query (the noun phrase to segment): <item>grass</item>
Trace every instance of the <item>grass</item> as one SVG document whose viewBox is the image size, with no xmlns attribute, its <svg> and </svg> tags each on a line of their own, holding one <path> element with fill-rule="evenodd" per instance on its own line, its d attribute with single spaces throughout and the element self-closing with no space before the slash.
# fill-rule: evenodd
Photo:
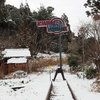
<svg viewBox="0 0 100 100">
<path fill-rule="evenodd" d="M 97 73 L 96 79 L 94 83 L 93 82 L 92 87 L 91 91 L 97 92 L 100 93 L 100 73 Z"/>
<path fill-rule="evenodd" d="M 59 66 L 60 64 L 60 62 L 59 57 L 55 57 L 57 58 L 54 57 L 52 58 L 47 58 L 49 59 L 44 58 L 40 58 L 34 59 L 36 60 L 31 63 L 31 67 L 30 72 L 34 72 L 35 70 L 35 72 L 40 71 L 44 71 L 42 69 L 48 66 L 52 66 L 56 65 Z M 65 57 L 66 58 L 62 58 L 62 64 L 66 64 L 67 62 L 67 58 Z"/>
</svg>

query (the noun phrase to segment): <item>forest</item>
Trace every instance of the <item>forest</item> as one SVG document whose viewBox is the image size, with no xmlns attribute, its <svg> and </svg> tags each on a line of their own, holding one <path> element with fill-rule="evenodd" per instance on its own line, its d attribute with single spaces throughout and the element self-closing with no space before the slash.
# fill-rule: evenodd
<svg viewBox="0 0 100 100">
<path fill-rule="evenodd" d="M 41 6 L 38 11 L 39 12 L 33 11 L 32 13 L 27 3 L 26 4 L 26 5 L 21 4 L 19 9 L 11 5 L 5 5 L 1 3 L 1 5 L 0 10 L 1 8 L 0 15 L 0 33 L 3 33 L 1 34 L 0 35 L 0 49 L 9 48 L 26 48 L 26 47 L 30 48 L 32 54 L 34 54 L 34 52 L 37 52 L 42 51 L 40 52 L 47 51 L 52 51 L 59 52 L 57 51 L 58 43 L 58 35 L 50 34 L 47 33 L 45 28 L 37 28 L 36 23 L 36 21 L 41 20 L 49 20 L 54 17 L 53 12 L 54 8 L 53 7 L 49 7 L 45 8 L 44 6 Z M 68 41 L 70 41 L 69 36 L 71 32 L 67 32 L 69 33 L 65 33 L 62 35 L 63 41 L 63 51 L 67 51 L 67 46 L 66 46 Z M 66 20 L 66 24 L 68 24 L 68 19 L 66 15 L 64 14 L 61 16 Z"/>
<path fill-rule="evenodd" d="M 49 20 L 54 17 L 58 17 L 53 15 L 54 8 L 50 6 L 49 5 L 46 9 L 43 5 L 37 10 L 39 11 L 31 11 L 29 6 L 27 2 L 25 5 L 21 4 L 19 9 L 11 5 L 5 5 L 6 0 L 0 0 L 0 51 L 4 50 L 6 48 L 29 48 L 31 52 L 31 56 L 33 56 L 35 55 L 39 52 L 49 53 L 50 55 L 50 51 L 57 52 L 55 53 L 59 52 L 58 35 L 52 34 L 48 34 L 45 27 L 40 28 L 36 26 L 36 21 L 43 20 Z M 84 4 L 84 7 L 88 7 L 92 10 L 90 11 L 86 11 L 87 16 L 88 16 L 92 17 L 93 21 L 88 23 L 83 22 L 81 23 L 77 33 L 72 32 L 70 26 L 68 18 L 66 14 L 64 12 L 61 18 L 64 20 L 69 29 L 69 31 L 61 34 L 62 41 L 62 52 L 63 52 L 70 55 L 68 59 L 69 66 L 73 67 L 72 68 L 72 70 L 84 70 L 83 65 L 84 64 L 88 66 L 89 65 L 93 63 L 96 65 L 96 70 L 92 69 L 93 73 L 97 72 L 100 73 L 100 1 L 98 0 L 86 0 L 88 1 Z M 0 59 L 2 59 L 2 55 L 0 53 Z"/>
</svg>

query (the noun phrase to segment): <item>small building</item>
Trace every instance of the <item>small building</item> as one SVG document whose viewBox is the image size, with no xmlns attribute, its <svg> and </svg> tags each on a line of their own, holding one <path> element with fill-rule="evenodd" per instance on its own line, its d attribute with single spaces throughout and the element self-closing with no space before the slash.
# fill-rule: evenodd
<svg viewBox="0 0 100 100">
<path fill-rule="evenodd" d="M 22 71 L 28 72 L 28 58 L 31 57 L 30 50 L 27 48 L 23 48 L 19 49 L 6 49 L 1 53 L 4 54 L 4 67 L 6 68 L 4 68 L 6 72 L 6 74 L 10 74 L 10 73 L 20 70 L 24 70 Z"/>
</svg>

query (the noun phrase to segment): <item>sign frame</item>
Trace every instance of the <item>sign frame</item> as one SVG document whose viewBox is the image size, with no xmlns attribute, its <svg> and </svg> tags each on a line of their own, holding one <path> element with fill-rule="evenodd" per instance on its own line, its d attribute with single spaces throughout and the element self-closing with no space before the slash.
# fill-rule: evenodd
<svg viewBox="0 0 100 100">
<path fill-rule="evenodd" d="M 50 20 L 45 20 L 37 21 L 36 23 L 37 27 L 46 27 L 46 32 L 49 33 L 59 34 L 64 32 L 68 32 L 69 30 L 67 25 L 66 27 L 66 25 L 63 19 L 62 19 L 58 17 L 55 17 Z"/>
</svg>

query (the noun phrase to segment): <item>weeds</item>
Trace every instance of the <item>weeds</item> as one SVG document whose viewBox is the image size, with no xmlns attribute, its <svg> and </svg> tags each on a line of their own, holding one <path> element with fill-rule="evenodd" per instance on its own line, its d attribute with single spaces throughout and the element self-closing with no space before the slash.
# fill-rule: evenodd
<svg viewBox="0 0 100 100">
<path fill-rule="evenodd" d="M 92 84 L 92 88 L 93 86 L 92 91 L 99 92 L 100 94 L 100 73 L 97 73 L 96 81 Z"/>
<path fill-rule="evenodd" d="M 34 72 L 41 71 L 39 72 L 43 71 L 44 68 L 48 66 L 52 66 L 57 65 L 59 66 L 60 65 L 59 62 L 60 64 L 59 57 L 54 58 L 56 57 L 52 57 L 47 59 L 43 58 L 38 58 L 32 61 L 31 62 L 31 68 L 29 68 L 29 74 L 30 72 Z M 65 64 L 67 63 L 67 58 L 62 58 L 62 63 Z"/>
<path fill-rule="evenodd" d="M 86 78 L 89 79 L 90 79 L 94 78 L 96 73 L 96 69 L 90 68 L 88 69 L 86 69 L 85 74 L 86 74 Z"/>
</svg>

